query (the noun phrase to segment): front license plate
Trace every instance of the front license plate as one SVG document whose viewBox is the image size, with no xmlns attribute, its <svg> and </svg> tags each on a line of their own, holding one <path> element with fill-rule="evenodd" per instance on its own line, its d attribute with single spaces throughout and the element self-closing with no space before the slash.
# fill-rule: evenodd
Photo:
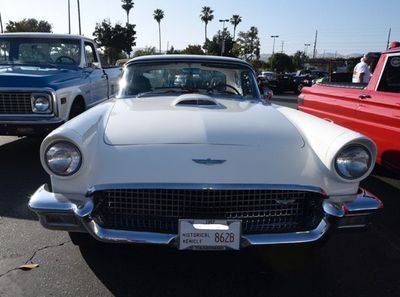
<svg viewBox="0 0 400 297">
<path fill-rule="evenodd" d="M 238 250 L 240 249 L 241 229 L 241 221 L 221 220 L 179 220 L 179 249 L 183 250 L 187 249 L 192 250 L 222 250 L 229 249 Z"/>
</svg>

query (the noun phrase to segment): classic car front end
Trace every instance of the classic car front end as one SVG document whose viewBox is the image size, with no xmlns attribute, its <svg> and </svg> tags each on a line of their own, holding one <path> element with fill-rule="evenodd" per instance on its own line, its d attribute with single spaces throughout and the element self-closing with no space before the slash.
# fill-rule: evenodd
<svg viewBox="0 0 400 297">
<path fill-rule="evenodd" d="M 70 121 L 51 133 L 43 142 L 41 148 L 42 165 L 51 177 L 51 187 L 43 185 L 30 198 L 29 207 L 37 213 L 43 226 L 50 229 L 69 231 L 73 240 L 79 233 L 88 233 L 100 241 L 173 245 L 181 249 L 238 249 L 251 245 L 284 244 L 311 242 L 319 240 L 330 230 L 338 228 L 358 228 L 367 226 L 371 214 L 382 207 L 382 203 L 373 195 L 359 188 L 359 182 L 373 170 L 376 148 L 372 141 L 360 134 L 295 110 L 271 105 L 260 97 L 252 68 L 245 62 L 235 59 L 215 57 L 181 56 L 161 56 L 135 59 L 127 63 L 121 83 L 119 98 L 103 103 Z M 174 79 L 179 76 L 179 85 Z"/>
</svg>

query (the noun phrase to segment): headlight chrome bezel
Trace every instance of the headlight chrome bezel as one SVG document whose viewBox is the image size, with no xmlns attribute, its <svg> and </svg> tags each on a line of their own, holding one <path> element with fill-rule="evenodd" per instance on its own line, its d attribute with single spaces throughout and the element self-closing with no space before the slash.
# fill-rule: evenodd
<svg viewBox="0 0 400 297">
<path fill-rule="evenodd" d="M 369 148 L 368 147 L 362 144 L 357 143 L 353 143 L 345 146 L 340 149 L 337 153 L 334 158 L 334 169 L 336 174 L 342 179 L 346 181 L 354 181 L 361 180 L 367 176 L 371 170 L 373 163 L 372 157 L 373 155 Z M 361 174 L 353 175 L 352 176 L 351 171 L 354 171 L 354 167 L 353 170 L 348 170 L 347 173 L 342 172 L 338 163 L 338 159 L 341 157 L 345 157 L 344 155 L 345 153 L 350 154 L 351 149 L 352 151 L 361 149 L 366 153 L 368 160 L 366 164 L 366 169 L 359 173 Z M 352 169 L 349 166 L 348 167 L 348 169 Z"/>
<path fill-rule="evenodd" d="M 81 169 L 83 161 L 83 157 L 81 151 L 78 146 L 74 143 L 70 141 L 66 140 L 61 140 L 50 143 L 49 145 L 48 145 L 44 153 L 44 160 L 47 168 L 51 173 L 61 177 L 68 177 L 73 175 L 77 173 Z M 60 145 L 64 145 L 64 150 L 66 146 L 75 151 L 73 152 L 79 155 L 79 159 L 78 164 L 75 164 L 73 170 L 69 170 L 73 161 L 73 160 L 69 163 L 67 168 L 64 170 L 57 171 L 54 167 L 55 166 L 51 166 L 48 155 L 50 150 Z"/>
<path fill-rule="evenodd" d="M 31 107 L 33 112 L 37 114 L 50 114 L 53 112 L 52 95 L 48 93 L 32 93 L 31 96 Z M 47 100 L 48 106 L 48 108 L 43 110 L 39 110 L 41 109 L 37 107 L 37 101 L 40 100 Z"/>
</svg>

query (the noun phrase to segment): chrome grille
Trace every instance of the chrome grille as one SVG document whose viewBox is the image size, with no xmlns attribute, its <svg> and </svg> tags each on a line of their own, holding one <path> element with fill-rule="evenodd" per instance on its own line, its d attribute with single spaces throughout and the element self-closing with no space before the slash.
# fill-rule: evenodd
<svg viewBox="0 0 400 297">
<path fill-rule="evenodd" d="M 178 219 L 235 219 L 242 220 L 242 230 L 244 234 L 271 233 L 278 233 L 304 231 L 314 229 L 323 218 L 322 204 L 323 196 L 317 193 L 304 191 L 280 190 L 212 190 L 136 189 L 115 189 L 94 192 L 95 209 L 92 215 L 96 222 L 105 228 L 168 233 L 178 233 Z"/>
<path fill-rule="evenodd" d="M 31 114 L 33 113 L 31 105 L 31 93 L 25 92 L 0 92 L 0 114 Z"/>
</svg>

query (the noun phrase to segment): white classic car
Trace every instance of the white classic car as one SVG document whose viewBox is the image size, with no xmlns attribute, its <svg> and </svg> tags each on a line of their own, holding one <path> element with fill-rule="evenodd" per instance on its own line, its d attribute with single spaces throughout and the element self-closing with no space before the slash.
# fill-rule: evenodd
<svg viewBox="0 0 400 297">
<path fill-rule="evenodd" d="M 359 182 L 370 174 L 374 166 L 376 147 L 371 140 L 360 134 L 293 109 L 272 105 L 261 97 L 253 70 L 249 64 L 238 59 L 217 57 L 174 55 L 135 58 L 125 65 L 118 97 L 95 107 L 58 128 L 44 139 L 40 152 L 42 165 L 51 177 L 51 187 L 43 185 L 30 197 L 29 206 L 38 215 L 43 226 L 50 229 L 69 231 L 74 244 L 85 244 L 90 238 L 89 234 L 101 241 L 171 245 L 181 249 L 238 249 L 251 245 L 286 244 L 317 241 L 333 228 L 360 228 L 367 225 L 370 215 L 383 206 L 379 199 L 359 187 Z"/>
</svg>

